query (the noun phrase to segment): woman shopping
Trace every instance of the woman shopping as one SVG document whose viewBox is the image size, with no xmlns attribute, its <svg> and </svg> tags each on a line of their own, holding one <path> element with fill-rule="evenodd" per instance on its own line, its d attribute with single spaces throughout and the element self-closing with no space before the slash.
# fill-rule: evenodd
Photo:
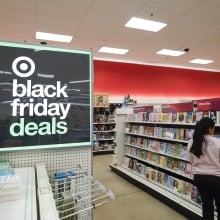
<svg viewBox="0 0 220 220">
<path fill-rule="evenodd" d="M 197 122 L 194 130 L 193 139 L 189 141 L 188 148 L 188 158 L 192 166 L 192 171 L 194 175 L 194 183 L 198 190 L 200 194 L 202 202 L 202 211 L 204 220 L 214 220 L 214 210 L 216 205 L 217 210 L 218 220 L 220 220 L 220 139 L 215 138 L 214 135 L 215 123 L 211 118 L 207 117 L 203 117 L 200 121 Z"/>
</svg>

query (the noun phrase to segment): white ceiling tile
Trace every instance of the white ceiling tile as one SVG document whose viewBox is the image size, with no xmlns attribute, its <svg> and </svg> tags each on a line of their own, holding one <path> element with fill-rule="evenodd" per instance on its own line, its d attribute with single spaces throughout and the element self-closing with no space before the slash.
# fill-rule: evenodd
<svg viewBox="0 0 220 220">
<path fill-rule="evenodd" d="M 201 56 L 215 59 L 215 62 L 209 65 L 208 68 L 218 68 L 220 72 L 220 46 L 219 42 L 220 32 L 219 26 L 220 16 L 219 10 L 220 6 L 220 0 L 135 0 L 35 0 L 2 0 L 0 3 L 0 32 L 1 40 L 7 40 L 40 44 L 40 41 L 35 39 L 35 31 L 41 31 L 64 34 L 73 35 L 74 39 L 70 44 L 66 44 L 55 42 L 48 42 L 48 45 L 66 47 L 86 49 L 92 48 L 94 57 L 100 57 L 103 59 L 120 59 L 138 62 L 150 62 L 160 64 L 169 64 L 195 67 L 187 62 L 191 59 Z M 124 27 L 125 23 L 133 16 L 168 23 L 167 27 L 156 33 L 128 28 Z M 155 54 L 160 49 L 178 49 L 182 50 L 187 47 L 191 50 L 183 56 L 176 58 L 172 58 Z M 98 53 L 100 46 L 109 46 L 129 49 L 129 52 L 123 56 Z M 203 65 L 199 67 L 205 68 Z"/>
</svg>

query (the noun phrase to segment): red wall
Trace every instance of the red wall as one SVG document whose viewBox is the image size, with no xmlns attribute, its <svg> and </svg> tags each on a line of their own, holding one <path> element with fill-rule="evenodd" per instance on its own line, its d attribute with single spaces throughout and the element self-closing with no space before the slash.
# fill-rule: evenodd
<svg viewBox="0 0 220 220">
<path fill-rule="evenodd" d="M 193 70 L 176 68 L 145 65 L 116 62 L 94 60 L 94 92 L 99 93 L 109 93 L 110 96 L 121 96 L 123 97 L 129 93 L 132 96 L 152 97 L 181 98 L 190 98 L 195 99 L 220 97 L 220 73 L 207 71 Z"/>
</svg>

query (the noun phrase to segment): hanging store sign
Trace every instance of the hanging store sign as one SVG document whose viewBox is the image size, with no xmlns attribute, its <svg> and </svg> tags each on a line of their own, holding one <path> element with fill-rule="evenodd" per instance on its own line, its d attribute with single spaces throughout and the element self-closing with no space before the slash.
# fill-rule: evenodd
<svg viewBox="0 0 220 220">
<path fill-rule="evenodd" d="M 91 80 L 92 70 L 91 65 L 91 51 L 83 51 L 24 44 L 19 44 L 0 42 L 0 110 L 0 151 L 9 150 L 16 150 L 63 147 L 80 146 L 91 146 L 91 98 L 92 91 Z"/>
</svg>

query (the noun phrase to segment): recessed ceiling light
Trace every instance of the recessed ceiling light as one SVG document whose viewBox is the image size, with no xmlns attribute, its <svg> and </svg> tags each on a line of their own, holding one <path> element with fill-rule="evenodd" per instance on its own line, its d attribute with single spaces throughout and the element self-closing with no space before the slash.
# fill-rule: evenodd
<svg viewBox="0 0 220 220">
<path fill-rule="evenodd" d="M 99 51 L 100 52 L 106 53 L 121 54 L 122 55 L 128 52 L 130 50 L 126 49 L 115 48 L 107 47 L 101 47 Z"/>
<path fill-rule="evenodd" d="M 46 40 L 55 41 L 69 43 L 71 42 L 73 37 L 72 36 L 64 35 L 56 34 L 41 32 L 36 32 L 36 39 Z"/>
<path fill-rule="evenodd" d="M 128 27 L 138 29 L 144 30 L 148 31 L 157 32 L 166 26 L 167 26 L 167 24 L 144 19 L 133 17 L 125 24 L 125 27 Z"/>
<path fill-rule="evenodd" d="M 159 51 L 158 50 L 157 54 L 171 56 L 179 56 L 184 54 L 186 52 L 182 51 L 180 51 L 165 49 L 163 49 Z"/>
<path fill-rule="evenodd" d="M 190 63 L 201 64 L 208 64 L 214 62 L 213 60 L 197 59 L 192 59 L 194 60 L 189 61 Z"/>
</svg>

